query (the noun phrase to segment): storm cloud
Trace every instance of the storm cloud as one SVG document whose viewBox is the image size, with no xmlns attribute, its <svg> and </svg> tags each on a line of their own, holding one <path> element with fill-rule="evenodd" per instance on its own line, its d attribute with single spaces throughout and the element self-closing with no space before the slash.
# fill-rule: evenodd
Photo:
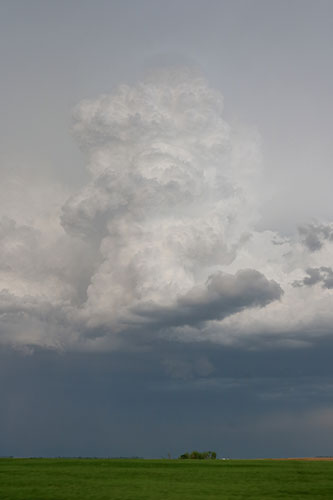
<svg viewBox="0 0 333 500">
<path fill-rule="evenodd" d="M 157 308 L 152 304 L 144 304 L 134 312 L 139 315 L 165 326 L 199 325 L 210 320 L 219 320 L 251 307 L 263 307 L 280 298 L 283 292 L 280 286 L 273 280 L 269 281 L 258 271 L 248 269 L 238 271 L 235 276 L 219 273 L 210 276 L 204 286 L 198 286 L 190 290 L 184 295 L 179 297 L 174 307 Z"/>
<path fill-rule="evenodd" d="M 0 3 L 1 106 L 0 195 L 0 454 L 22 456 L 177 456 L 189 449 L 213 449 L 223 458 L 332 455 L 333 243 L 332 194 L 332 101 L 333 71 L 331 66 L 333 2 L 304 0 L 272 2 L 204 0 L 141 0 L 137 2 L 84 1 L 58 2 L 12 0 Z"/>
<path fill-rule="evenodd" d="M 328 328 L 332 314 L 329 304 L 330 277 L 328 264 L 333 252 L 332 230 L 329 224 L 309 224 L 299 228 L 299 236 L 286 238 L 275 231 L 256 229 L 260 216 L 260 199 L 257 191 L 262 171 L 260 138 L 257 132 L 228 124 L 224 117 L 224 102 L 221 93 L 212 88 L 200 73 L 188 67 L 175 66 L 152 71 L 134 85 L 119 85 L 109 94 L 81 101 L 74 110 L 72 131 L 86 160 L 87 178 L 83 185 L 68 192 L 45 185 L 49 200 L 35 196 L 42 191 L 39 184 L 24 191 L 8 177 L 3 186 L 4 195 L 9 186 L 13 194 L 27 209 L 18 211 L 12 204 L 0 224 L 2 292 L 0 296 L 1 318 L 1 342 L 10 345 L 51 347 L 63 350 L 105 350 L 131 347 L 163 337 L 178 341 L 207 340 L 217 343 L 239 342 L 241 338 L 268 336 L 276 342 L 307 342 L 311 331 Z M 322 293 L 313 301 L 311 290 L 305 295 L 305 286 L 319 281 L 323 283 Z M 308 277 L 302 278 L 304 268 L 308 269 Z M 306 320 L 302 311 L 307 306 Z"/>
</svg>

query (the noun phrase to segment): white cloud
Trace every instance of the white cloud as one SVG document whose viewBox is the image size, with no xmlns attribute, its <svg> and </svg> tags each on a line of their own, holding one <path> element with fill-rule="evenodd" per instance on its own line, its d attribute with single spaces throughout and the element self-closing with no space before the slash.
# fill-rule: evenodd
<svg viewBox="0 0 333 500">
<path fill-rule="evenodd" d="M 256 231 L 260 213 L 261 165 L 260 140 L 255 132 L 232 129 L 223 119 L 223 98 L 198 75 L 178 68 L 154 73 L 135 86 L 119 86 L 112 94 L 81 102 L 74 112 L 74 134 L 86 156 L 90 180 L 79 192 L 71 193 L 59 186 L 33 179 L 18 183 L 9 176 L 2 185 L 0 241 L 1 338 L 3 342 L 57 346 L 65 348 L 109 349 L 116 346 L 123 334 L 136 332 L 137 336 L 146 331 L 181 339 L 184 331 L 186 339 L 209 339 L 215 342 L 232 342 L 258 334 L 280 335 L 290 342 L 290 336 L 309 335 L 317 327 L 326 334 L 332 319 L 330 290 L 310 287 L 294 287 L 295 281 L 304 279 L 305 269 L 331 266 L 332 246 L 328 224 L 300 230 L 300 239 L 288 240 L 271 231 Z M 313 238 L 321 239 L 313 248 Z"/>
</svg>

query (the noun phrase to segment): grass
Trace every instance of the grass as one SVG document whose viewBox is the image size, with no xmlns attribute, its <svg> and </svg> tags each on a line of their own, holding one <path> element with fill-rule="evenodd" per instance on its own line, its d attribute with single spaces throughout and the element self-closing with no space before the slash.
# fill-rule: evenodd
<svg viewBox="0 0 333 500">
<path fill-rule="evenodd" d="M 278 461 L 252 460 L 205 461 L 104 459 L 0 459 L 0 500 L 140 500 L 251 499 L 333 499 L 333 462 Z"/>
</svg>

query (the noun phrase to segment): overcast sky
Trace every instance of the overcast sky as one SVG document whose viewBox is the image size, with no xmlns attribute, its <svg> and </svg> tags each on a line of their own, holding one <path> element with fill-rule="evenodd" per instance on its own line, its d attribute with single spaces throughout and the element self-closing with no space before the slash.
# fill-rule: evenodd
<svg viewBox="0 0 333 500">
<path fill-rule="evenodd" d="M 1 110 L 0 257 L 0 454 L 24 456 L 176 456 L 189 449 L 215 449 L 219 456 L 242 457 L 332 455 L 333 439 L 332 295 L 333 291 L 332 137 L 332 82 L 333 6 L 331 1 L 214 1 L 84 1 L 2 1 L 0 5 Z"/>
</svg>

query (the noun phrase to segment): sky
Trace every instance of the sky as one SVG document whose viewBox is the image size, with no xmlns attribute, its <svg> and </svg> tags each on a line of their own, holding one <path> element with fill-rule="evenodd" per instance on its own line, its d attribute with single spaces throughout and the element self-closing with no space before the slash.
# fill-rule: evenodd
<svg viewBox="0 0 333 500">
<path fill-rule="evenodd" d="M 331 208 L 332 167 L 332 81 L 333 5 L 330 1 L 204 0 L 78 1 L 4 0 L 0 6 L 1 113 L 0 144 L 0 456 L 109 456 L 176 457 L 189 449 L 216 450 L 219 457 L 246 458 L 333 455 L 333 330 L 333 216 Z"/>
</svg>

